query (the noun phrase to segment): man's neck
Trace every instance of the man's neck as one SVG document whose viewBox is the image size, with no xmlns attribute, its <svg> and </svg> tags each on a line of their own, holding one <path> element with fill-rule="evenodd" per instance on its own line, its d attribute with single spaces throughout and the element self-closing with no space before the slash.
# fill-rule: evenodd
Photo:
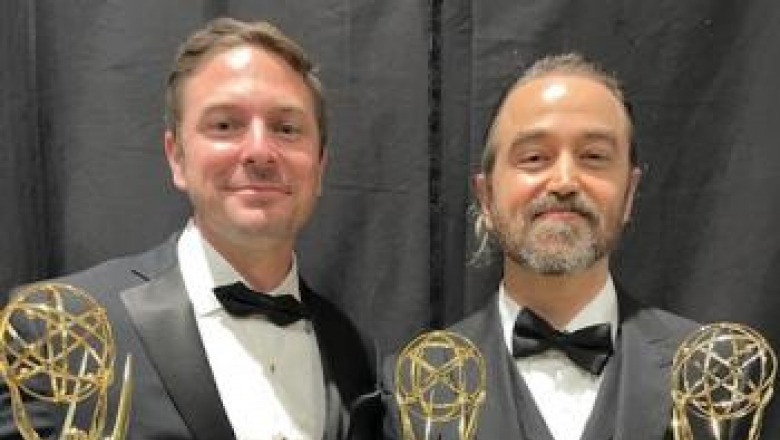
<svg viewBox="0 0 780 440">
<path fill-rule="evenodd" d="M 231 266 L 254 290 L 268 292 L 279 286 L 284 280 L 292 267 L 293 255 L 293 244 L 281 241 L 263 240 L 246 241 L 232 240 L 211 233 L 203 228 L 199 228 L 201 235 Z"/>
<path fill-rule="evenodd" d="M 587 269 L 576 273 L 557 276 L 539 274 L 525 267 L 521 267 L 509 259 L 505 259 L 504 270 L 504 286 L 508 295 L 519 305 L 523 307 L 528 307 L 555 327 L 559 329 L 563 328 L 599 293 L 606 283 L 608 278 L 608 258 L 603 258 Z"/>
</svg>

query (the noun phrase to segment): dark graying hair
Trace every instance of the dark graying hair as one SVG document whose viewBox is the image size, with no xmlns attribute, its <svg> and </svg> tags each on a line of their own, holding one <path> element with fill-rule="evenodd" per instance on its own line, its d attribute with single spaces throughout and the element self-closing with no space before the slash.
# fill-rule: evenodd
<svg viewBox="0 0 780 440">
<path fill-rule="evenodd" d="M 166 127 L 178 139 L 178 131 L 183 112 L 182 104 L 184 84 L 188 78 L 192 76 L 197 69 L 214 55 L 244 45 L 250 45 L 272 53 L 284 59 L 291 68 L 301 75 L 313 98 L 321 148 L 327 144 L 328 133 L 326 117 L 325 102 L 322 86 L 316 74 L 314 65 L 305 52 L 297 43 L 271 24 L 263 21 L 253 22 L 245 22 L 229 18 L 217 18 L 207 23 L 205 27 L 192 34 L 180 47 L 167 80 L 165 119 Z"/>
<path fill-rule="evenodd" d="M 504 91 L 494 111 L 487 134 L 481 161 L 481 172 L 488 176 L 492 173 L 495 163 L 496 156 L 495 131 L 497 127 L 497 119 L 506 101 L 513 91 L 533 80 L 552 75 L 569 75 L 585 77 L 593 80 L 603 85 L 622 104 L 625 111 L 628 125 L 629 150 L 631 166 L 638 166 L 639 162 L 635 146 L 631 140 L 633 130 L 632 113 L 630 104 L 627 100 L 619 81 L 615 76 L 608 73 L 599 66 L 576 53 L 563 54 L 546 56 L 536 61 L 522 73 L 520 77 Z M 493 240 L 492 234 L 478 205 L 474 204 L 469 208 L 469 213 L 473 220 L 476 243 L 476 248 L 470 261 L 472 265 L 478 266 L 490 263 L 494 252 L 491 245 Z"/>
</svg>

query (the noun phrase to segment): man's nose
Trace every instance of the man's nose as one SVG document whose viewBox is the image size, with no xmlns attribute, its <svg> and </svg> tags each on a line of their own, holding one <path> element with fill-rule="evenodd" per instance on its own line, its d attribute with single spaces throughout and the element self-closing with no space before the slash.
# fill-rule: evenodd
<svg viewBox="0 0 780 440">
<path fill-rule="evenodd" d="M 244 149 L 243 153 L 245 162 L 260 165 L 275 162 L 278 153 L 271 130 L 267 126 L 263 120 L 255 120 L 250 125 L 246 135 Z"/>
<path fill-rule="evenodd" d="M 579 189 L 579 174 L 576 161 L 570 154 L 561 154 L 553 165 L 550 170 L 551 173 L 548 186 L 549 191 L 559 196 L 567 196 L 577 192 Z"/>
</svg>

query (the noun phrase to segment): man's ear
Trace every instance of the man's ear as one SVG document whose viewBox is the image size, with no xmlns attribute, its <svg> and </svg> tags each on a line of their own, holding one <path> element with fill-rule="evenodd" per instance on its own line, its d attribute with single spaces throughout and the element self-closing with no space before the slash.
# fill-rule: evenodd
<svg viewBox="0 0 780 440">
<path fill-rule="evenodd" d="M 184 176 L 184 156 L 182 148 L 172 131 L 166 130 L 164 137 L 164 150 L 171 174 L 172 180 L 178 190 L 186 191 L 186 180 Z"/>
<path fill-rule="evenodd" d="M 324 178 L 327 168 L 329 160 L 329 150 L 324 147 L 320 155 L 318 167 L 319 167 L 318 185 L 316 194 L 319 196 L 321 195 L 324 182 Z"/>
<path fill-rule="evenodd" d="M 640 182 L 642 173 L 640 167 L 633 167 L 630 173 L 626 197 L 626 201 L 623 216 L 623 225 L 629 222 L 632 215 L 634 202 L 639 184 Z"/>
<path fill-rule="evenodd" d="M 491 190 L 489 177 L 483 173 L 478 173 L 472 177 L 472 184 L 474 192 L 479 204 L 480 215 L 484 221 L 484 226 L 489 230 L 493 230 L 492 220 L 490 216 L 490 210 Z"/>
</svg>

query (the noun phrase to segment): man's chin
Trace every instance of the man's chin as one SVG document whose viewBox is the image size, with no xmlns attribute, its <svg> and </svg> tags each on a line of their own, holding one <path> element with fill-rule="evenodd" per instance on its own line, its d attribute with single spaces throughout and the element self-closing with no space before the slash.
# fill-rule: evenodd
<svg viewBox="0 0 780 440">
<path fill-rule="evenodd" d="M 544 237 L 534 240 L 528 248 L 531 249 L 531 253 L 547 256 L 554 258 L 557 256 L 564 256 L 569 254 L 581 252 L 586 246 L 579 242 L 579 240 L 573 240 L 570 238 L 554 237 Z"/>
<path fill-rule="evenodd" d="M 282 237 L 289 236 L 292 229 L 290 225 L 285 223 L 262 221 L 264 222 L 243 222 L 236 225 L 236 229 L 242 231 L 245 235 L 250 236 Z"/>
<path fill-rule="evenodd" d="M 517 256 L 520 263 L 525 266 L 542 275 L 557 276 L 571 275 L 585 270 L 593 266 L 597 258 L 596 253 L 590 248 L 582 248 L 574 249 L 570 246 L 540 246 L 524 252 Z"/>
<path fill-rule="evenodd" d="M 232 213 L 226 220 L 231 225 L 231 229 L 242 235 L 249 237 L 256 236 L 266 236 L 270 237 L 287 235 L 292 228 L 291 221 L 287 218 L 283 216 L 278 216 L 273 213 L 266 210 L 242 210 L 242 212 Z"/>
</svg>

